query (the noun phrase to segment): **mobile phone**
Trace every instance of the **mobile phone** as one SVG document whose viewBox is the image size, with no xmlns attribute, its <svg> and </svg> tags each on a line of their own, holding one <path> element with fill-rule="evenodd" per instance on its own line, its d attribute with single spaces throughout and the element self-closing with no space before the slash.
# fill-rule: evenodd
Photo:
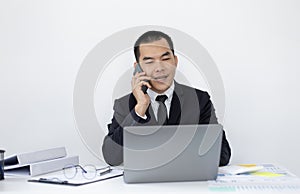
<svg viewBox="0 0 300 194">
<path fill-rule="evenodd" d="M 137 72 L 141 73 L 139 72 L 143 72 L 143 71 L 139 63 L 138 62 L 134 70 L 133 74 L 134 76 Z M 142 90 L 146 95 L 148 87 L 145 85 L 142 86 Z M 150 81 L 148 80 L 144 80 L 148 82 Z"/>
</svg>

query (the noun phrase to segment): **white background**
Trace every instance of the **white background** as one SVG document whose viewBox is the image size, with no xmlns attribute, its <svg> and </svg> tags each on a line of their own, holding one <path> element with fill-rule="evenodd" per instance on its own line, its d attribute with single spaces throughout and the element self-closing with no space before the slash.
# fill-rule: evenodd
<svg viewBox="0 0 300 194">
<path fill-rule="evenodd" d="M 30 1 L 0 0 L 0 148 L 6 149 L 6 155 L 20 152 L 65 145 L 69 154 L 79 154 L 82 163 L 101 163 L 98 159 L 91 154 L 81 140 L 75 125 L 73 114 L 73 89 L 77 73 L 83 60 L 97 43 L 114 33 L 131 27 L 143 25 L 158 25 L 172 27 L 184 32 L 197 39 L 208 51 L 217 65 L 224 83 L 226 98 L 226 110 L 224 120 L 220 121 L 224 126 L 233 152 L 231 163 L 243 163 L 266 162 L 279 163 L 300 176 L 300 153 L 298 147 L 300 126 L 299 122 L 300 108 L 298 100 L 300 96 L 299 76 L 300 70 L 300 35 L 300 1 L 289 0 L 209 1 L 174 0 L 170 1 L 129 1 L 49 1 L 42 0 Z M 112 112 L 107 112 L 105 117 L 99 118 L 104 126 L 109 122 Z M 123 67 L 128 69 L 132 65 L 133 55 Z M 106 109 L 112 111 L 112 98 L 107 103 Z M 113 95 L 106 92 L 107 97 Z M 183 66 L 183 60 L 178 64 Z"/>
</svg>

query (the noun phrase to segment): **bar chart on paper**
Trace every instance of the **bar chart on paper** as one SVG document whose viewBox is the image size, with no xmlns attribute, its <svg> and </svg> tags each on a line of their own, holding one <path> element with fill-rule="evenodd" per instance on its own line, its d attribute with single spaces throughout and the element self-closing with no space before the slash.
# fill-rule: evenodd
<svg viewBox="0 0 300 194">
<path fill-rule="evenodd" d="M 276 184 L 264 184 L 266 185 L 259 183 L 255 184 L 239 184 L 219 185 L 210 185 L 209 191 L 222 191 L 231 192 L 235 191 L 239 192 L 244 191 L 262 191 L 273 192 L 271 191 L 282 192 L 296 191 L 300 192 L 300 184 L 282 184 L 284 185 Z"/>
<path fill-rule="evenodd" d="M 259 170 L 255 172 L 239 174 L 235 175 L 227 174 L 219 174 L 217 180 L 209 182 L 209 191 L 215 191 L 240 192 L 245 191 L 247 192 L 252 191 L 281 192 L 295 192 L 300 193 L 300 179 L 296 176 L 285 169 L 281 167 L 270 164 L 262 164 L 263 169 Z"/>
</svg>

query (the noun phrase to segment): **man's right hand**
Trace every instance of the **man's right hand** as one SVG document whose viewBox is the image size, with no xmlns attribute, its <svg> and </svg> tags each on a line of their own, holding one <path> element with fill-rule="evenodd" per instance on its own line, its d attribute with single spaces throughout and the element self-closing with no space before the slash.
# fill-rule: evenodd
<svg viewBox="0 0 300 194">
<path fill-rule="evenodd" d="M 141 116 L 145 116 L 146 111 L 150 103 L 150 98 L 148 94 L 147 93 L 145 94 L 142 90 L 142 86 L 144 85 L 148 87 L 149 88 L 151 88 L 151 86 L 149 82 L 145 81 L 146 80 L 151 80 L 151 77 L 146 76 L 145 72 L 139 72 L 141 73 L 136 73 L 133 77 L 131 82 L 132 88 L 132 92 L 134 96 L 137 101 L 135 108 L 136 113 L 137 113 Z"/>
</svg>

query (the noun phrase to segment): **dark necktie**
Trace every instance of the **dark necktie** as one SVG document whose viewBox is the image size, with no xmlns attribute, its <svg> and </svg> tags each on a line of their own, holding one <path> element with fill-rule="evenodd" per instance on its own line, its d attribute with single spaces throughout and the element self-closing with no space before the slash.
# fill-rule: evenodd
<svg viewBox="0 0 300 194">
<path fill-rule="evenodd" d="M 156 100 L 159 104 L 157 116 L 157 120 L 159 125 L 167 124 L 167 120 L 168 118 L 167 113 L 167 109 L 165 103 L 164 103 L 165 101 L 168 97 L 165 95 L 160 95 L 156 97 Z"/>
</svg>

